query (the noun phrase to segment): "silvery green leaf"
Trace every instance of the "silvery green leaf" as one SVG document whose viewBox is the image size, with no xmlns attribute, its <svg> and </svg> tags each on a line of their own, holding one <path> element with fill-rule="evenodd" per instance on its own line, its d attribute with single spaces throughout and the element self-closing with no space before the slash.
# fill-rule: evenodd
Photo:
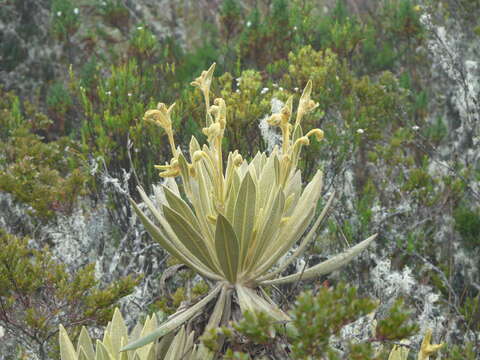
<svg viewBox="0 0 480 360">
<path fill-rule="evenodd" d="M 327 214 L 333 201 L 335 193 L 333 192 L 329 198 L 325 206 L 312 227 L 309 231 L 307 235 L 303 238 L 301 243 L 291 256 L 276 270 L 266 275 L 259 279 L 259 281 L 267 280 L 273 278 L 278 275 L 282 272 L 297 258 L 301 256 L 308 245 L 314 238 L 316 232 L 319 226 L 321 225 Z"/>
<path fill-rule="evenodd" d="M 229 192 L 228 191 L 226 206 L 226 214 L 225 214 L 228 220 L 233 222 L 235 206 L 237 196 L 241 181 L 239 176 L 236 170 L 234 170 L 232 174 L 232 180 Z"/>
<path fill-rule="evenodd" d="M 82 348 L 86 355 L 87 359 L 91 359 L 93 360 L 95 356 L 95 352 L 94 350 L 92 341 L 88 333 L 87 329 L 83 326 L 82 327 L 78 341 L 77 346 L 77 353 L 80 357 L 80 348 Z"/>
<path fill-rule="evenodd" d="M 212 289 L 208 295 L 197 303 L 189 308 L 178 313 L 179 314 L 174 314 L 172 318 L 164 323 L 157 329 L 151 333 L 129 344 L 120 350 L 123 351 L 134 350 L 156 340 L 161 337 L 169 333 L 177 328 L 183 324 L 191 318 L 200 312 L 211 300 L 217 296 L 221 289 L 221 285 L 217 285 L 214 289 Z"/>
<path fill-rule="evenodd" d="M 218 259 L 222 270 L 226 278 L 229 282 L 233 283 L 237 280 L 239 255 L 240 248 L 236 234 L 232 226 L 222 214 L 218 214 L 216 226 L 215 241 L 215 247 Z"/>
<path fill-rule="evenodd" d="M 241 184 L 235 204 L 233 219 L 233 227 L 240 246 L 240 252 L 234 254 L 236 258 L 239 258 L 238 263 L 239 266 L 238 271 L 242 271 L 241 267 L 244 261 L 252 239 L 255 218 L 256 188 L 249 171 L 247 172 Z"/>
<path fill-rule="evenodd" d="M 187 220 L 194 227 L 197 232 L 201 233 L 200 226 L 199 226 L 197 218 L 188 204 L 179 196 L 164 186 L 164 193 L 169 206 Z"/>
<path fill-rule="evenodd" d="M 97 340 L 96 345 L 96 355 L 95 360 L 114 360 L 114 358 L 109 352 L 102 342 L 99 340 Z"/>
<path fill-rule="evenodd" d="M 303 272 L 299 272 L 291 275 L 272 280 L 269 280 L 261 282 L 262 285 L 275 285 L 293 282 L 300 280 L 307 280 L 325 274 L 329 273 L 347 264 L 370 244 L 377 236 L 377 233 L 345 251 L 329 259 L 308 269 Z"/>
<path fill-rule="evenodd" d="M 122 338 L 128 338 L 128 331 L 125 325 L 123 318 L 119 309 L 115 308 L 114 314 L 111 322 L 110 335 L 110 340 L 113 347 L 109 350 L 114 356 L 118 353 L 120 348 L 121 348 L 121 344 Z"/>
<path fill-rule="evenodd" d="M 61 359 L 64 360 L 77 360 L 77 355 L 74 347 L 65 329 L 61 324 L 59 327 L 59 337 L 60 351 Z"/>
<path fill-rule="evenodd" d="M 187 250 L 187 248 L 174 237 L 175 244 L 171 243 L 162 233 L 143 213 L 138 207 L 134 201 L 130 199 L 131 203 L 146 229 L 153 238 L 158 242 L 170 253 L 185 264 L 205 276 L 212 279 L 221 279 L 220 277 L 212 272 Z"/>
<path fill-rule="evenodd" d="M 303 234 L 307 228 L 314 214 L 317 202 L 320 195 L 320 191 L 322 186 L 322 175 L 321 171 L 318 171 L 312 180 L 307 186 L 301 196 L 295 209 L 292 214 L 291 218 L 283 228 L 277 242 L 272 242 L 265 252 L 265 257 L 260 262 L 264 264 L 259 270 L 258 276 L 262 275 L 282 257 L 294 244 Z"/>
<path fill-rule="evenodd" d="M 284 312 L 275 305 L 269 302 L 261 297 L 252 289 L 241 285 L 237 285 L 236 288 L 240 305 L 242 312 L 244 312 L 248 310 L 252 312 L 258 312 L 258 311 L 267 313 L 270 316 L 279 321 L 288 321 L 291 319 Z"/>
<path fill-rule="evenodd" d="M 276 239 L 280 230 L 280 223 L 282 216 L 285 202 L 283 193 L 280 189 L 272 192 L 272 196 L 276 194 L 275 199 L 268 202 L 268 207 L 264 212 L 259 222 L 259 227 L 255 241 L 255 244 L 251 248 L 252 250 L 246 258 L 249 262 L 248 271 L 255 271 L 261 264 L 260 259 L 265 255 L 265 251 L 268 247 L 268 245 Z"/>
<path fill-rule="evenodd" d="M 207 267 L 212 271 L 216 272 L 216 267 L 212 260 L 212 257 L 209 250 L 206 246 L 206 244 L 203 240 L 201 235 L 180 215 L 169 207 L 164 205 L 163 210 L 166 219 L 175 233 L 177 237 L 188 250 Z"/>
<path fill-rule="evenodd" d="M 205 329 L 205 332 L 209 330 L 209 329 L 213 329 L 218 327 L 222 319 L 222 317 L 224 313 L 228 291 L 226 287 L 222 287 L 221 293 L 220 294 L 218 298 L 213 311 L 209 318 L 208 324 L 207 325 Z"/>
<path fill-rule="evenodd" d="M 86 350 L 85 352 L 82 346 L 78 351 L 78 360 L 94 360 L 95 358 L 95 354 L 92 355 L 92 357 L 89 357 L 86 352 Z"/>
</svg>

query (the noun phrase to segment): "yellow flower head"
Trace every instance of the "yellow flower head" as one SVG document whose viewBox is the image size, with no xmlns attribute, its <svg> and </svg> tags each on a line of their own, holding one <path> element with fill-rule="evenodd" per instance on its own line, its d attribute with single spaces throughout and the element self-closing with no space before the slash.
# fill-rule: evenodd
<svg viewBox="0 0 480 360">
<path fill-rule="evenodd" d="M 227 114 L 225 101 L 221 98 L 216 98 L 214 101 L 214 105 L 210 106 L 209 112 L 214 116 L 215 120 L 215 122 L 219 123 L 222 130 L 225 129 L 226 123 L 226 114 Z"/>
<path fill-rule="evenodd" d="M 180 175 L 180 167 L 177 159 L 173 158 L 172 159 L 170 163 L 171 164 L 161 165 L 154 165 L 154 167 L 158 170 L 162 170 L 159 174 L 160 177 L 175 177 Z"/>
<path fill-rule="evenodd" d="M 421 345 L 420 351 L 418 355 L 418 360 L 428 360 L 430 356 L 444 346 L 444 344 L 443 343 L 439 344 L 431 344 L 432 330 L 428 328 L 425 335 Z"/>
<path fill-rule="evenodd" d="M 311 101 L 312 82 L 310 79 L 304 89 L 300 99 L 298 108 L 296 121 L 295 125 L 299 125 L 301 120 L 305 114 L 306 114 L 312 111 L 320 105 L 312 100 Z"/>
<path fill-rule="evenodd" d="M 156 109 L 146 111 L 144 116 L 144 120 L 155 123 L 161 127 L 167 132 L 171 131 L 172 125 L 171 117 L 171 113 L 175 104 L 174 102 L 168 109 L 165 103 L 159 103 Z"/>
<path fill-rule="evenodd" d="M 192 85 L 197 87 L 206 95 L 208 95 L 215 67 L 216 63 L 213 63 L 209 69 L 205 71 L 206 70 L 202 71 L 201 75 L 194 80 L 191 84 Z"/>
</svg>

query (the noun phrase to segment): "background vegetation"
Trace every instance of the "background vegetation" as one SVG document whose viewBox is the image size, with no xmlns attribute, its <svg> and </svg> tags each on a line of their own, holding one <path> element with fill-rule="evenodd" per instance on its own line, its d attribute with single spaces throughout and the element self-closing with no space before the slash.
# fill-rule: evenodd
<svg viewBox="0 0 480 360">
<path fill-rule="evenodd" d="M 150 311 L 173 312 L 184 301 L 190 301 L 206 292 L 206 286 L 151 242 L 133 216 L 126 194 L 139 200 L 135 187 L 141 183 L 149 194 L 160 180 L 152 165 L 166 162 L 170 149 L 161 129 L 141 120 L 145 111 L 160 102 L 176 103 L 173 118 L 177 144 L 187 145 L 192 135 L 205 140 L 201 131 L 204 115 L 203 99 L 188 84 L 213 62 L 217 62 L 213 94 L 225 98 L 229 112 L 224 147 L 252 157 L 276 141 L 276 133 L 258 128 L 266 116 L 291 94 L 297 100 L 308 79 L 314 80 L 312 99 L 320 104 L 304 126 L 324 129 L 326 141 L 307 147 L 300 167 L 306 180 L 320 167 L 324 168 L 327 194 L 336 189 L 337 197 L 324 231 L 302 261 L 312 265 L 322 260 L 317 254 L 338 252 L 338 244 L 352 245 L 375 231 L 380 234 L 375 250 L 346 269 L 315 282 L 303 282 L 284 290 L 283 308 L 290 309 L 301 291 L 312 290 L 299 298 L 293 313 L 313 311 L 315 300 L 328 310 L 336 290 L 330 295 L 321 291 L 344 280 L 358 287 L 359 296 L 372 295 L 379 303 L 375 316 L 379 322 L 395 305 L 391 299 L 402 298 L 418 328 L 409 328 L 412 346 L 417 348 L 425 330 L 433 327 L 436 340 L 449 343 L 441 358 L 479 357 L 480 307 L 480 279 L 478 261 L 480 249 L 479 127 L 479 1 L 386 0 L 382 1 L 244 0 L 165 2 L 160 6 L 144 0 L 136 5 L 124 0 L 4 0 L 0 8 L 0 129 L 0 220 L 2 248 L 11 249 L 13 256 L 0 257 L 0 304 L 7 304 L 0 313 L 0 324 L 4 329 L 10 359 L 26 351 L 45 359 L 59 350 L 46 341 L 57 331 L 58 322 L 69 325 L 51 306 L 48 314 L 38 312 L 37 300 L 52 292 L 61 299 L 82 298 L 82 310 L 76 310 L 74 324 L 104 325 L 117 299 L 132 291 L 134 300 L 121 303 L 135 321 Z M 238 325 L 235 336 L 224 335 L 231 359 L 275 355 L 279 347 L 272 339 L 254 335 L 268 333 L 259 319 Z M 289 337 L 293 358 L 302 358 L 307 348 L 320 356 L 370 359 L 372 349 L 321 338 L 315 345 Z M 344 325 L 372 310 L 364 303 L 360 309 L 347 306 L 345 318 L 331 320 L 324 334 L 338 335 Z M 16 288 L 13 279 L 26 268 L 30 269 L 22 288 Z M 379 339 L 387 349 L 400 337 Z M 144 274 L 142 278 L 124 280 L 127 274 Z M 89 263 L 97 260 L 96 281 Z M 13 326 L 8 321 L 14 314 L 19 323 Z M 100 290 L 102 282 L 111 284 L 107 290 Z"/>
</svg>

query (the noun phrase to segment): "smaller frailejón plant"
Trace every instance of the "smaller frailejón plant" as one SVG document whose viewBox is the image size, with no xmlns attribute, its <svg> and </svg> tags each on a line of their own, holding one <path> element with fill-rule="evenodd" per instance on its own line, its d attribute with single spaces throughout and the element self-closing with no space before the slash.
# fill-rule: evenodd
<svg viewBox="0 0 480 360">
<path fill-rule="evenodd" d="M 176 336 L 172 338 L 165 337 L 160 343 L 151 343 L 133 351 L 121 352 L 121 348 L 129 342 L 144 336 L 155 330 L 158 325 L 155 314 L 147 318 L 143 326 L 139 322 L 134 328 L 129 335 L 123 318 L 117 307 L 114 313 L 112 321 L 108 323 L 102 341 L 97 340 L 95 346 L 85 327 L 82 327 L 76 349 L 71 341 L 64 327 L 60 324 L 59 339 L 61 360 L 176 360 L 180 359 L 189 360 L 193 360 L 200 359 L 200 351 L 194 343 L 194 332 L 187 333 L 183 326 Z"/>
<path fill-rule="evenodd" d="M 171 115 L 174 104 L 168 107 L 161 102 L 155 110 L 146 111 L 145 119 L 159 125 L 167 134 L 173 156 L 169 164 L 158 166 L 161 177 L 181 177 L 184 193 L 182 197 L 175 181 L 167 181 L 162 194 L 157 191 L 158 209 L 140 187 L 140 195 L 157 222 L 152 222 L 140 209 L 136 202 L 130 201 L 150 235 L 175 257 L 215 284 L 206 297 L 188 309 L 175 314 L 155 331 L 144 337 L 127 345 L 124 350 L 135 349 L 171 332 L 203 310 L 210 301 L 217 299 L 207 327 L 214 327 L 230 319 L 233 307 L 237 301 L 242 311 L 264 311 L 279 321 L 288 321 L 289 317 L 272 301 L 262 289 L 263 285 L 275 285 L 309 279 L 332 271 L 344 265 L 373 241 L 374 235 L 344 252 L 324 262 L 298 273 L 287 276 L 280 275 L 294 259 L 302 255 L 307 246 L 315 237 L 315 232 L 325 216 L 333 196 L 328 201 L 326 207 L 311 226 L 322 188 L 322 172 L 318 171 L 309 184 L 303 189 L 300 171 L 297 167 L 302 147 L 309 144 L 309 137 L 314 136 L 320 141 L 323 137 L 323 130 L 317 129 L 311 130 L 304 136 L 301 126 L 302 118 L 318 106 L 311 98 L 312 83 L 308 82 L 299 101 L 295 123 L 291 124 L 293 98 L 289 98 L 279 113 L 272 115 L 268 121 L 270 125 L 280 127 L 283 139 L 281 149 L 276 148 L 271 154 L 258 153 L 249 164 L 237 151 L 229 153 L 224 167 L 222 143 L 227 120 L 225 99 L 217 98 L 210 104 L 210 87 L 214 70 L 213 64 L 208 71 L 204 71 L 192 84 L 202 90 L 206 106 L 206 127 L 202 130 L 208 139 L 208 145 L 201 146 L 193 136 L 190 143 L 190 163 L 180 148 L 175 146 L 172 127 Z M 289 259 L 284 256 L 299 242 Z"/>
</svg>

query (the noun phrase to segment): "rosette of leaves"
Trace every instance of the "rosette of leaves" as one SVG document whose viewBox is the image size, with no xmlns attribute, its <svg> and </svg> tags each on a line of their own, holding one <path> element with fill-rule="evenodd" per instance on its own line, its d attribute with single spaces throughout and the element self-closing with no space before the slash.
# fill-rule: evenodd
<svg viewBox="0 0 480 360">
<path fill-rule="evenodd" d="M 157 108 L 146 112 L 145 119 L 161 126 L 167 134 L 173 156 L 169 164 L 157 166 L 161 177 L 182 177 L 183 196 L 174 180 L 165 182 L 162 189 L 156 191 L 156 206 L 140 187 L 139 192 L 155 220 L 151 221 L 135 202 L 130 202 L 150 235 L 172 255 L 214 284 L 208 294 L 196 304 L 175 314 L 155 331 L 126 346 L 124 350 L 135 349 L 171 332 L 202 311 L 210 301 L 217 299 L 206 329 L 215 327 L 231 318 L 233 306 L 238 303 L 242 311 L 263 311 L 279 321 L 289 321 L 288 317 L 261 288 L 266 285 L 277 285 L 310 279 L 335 270 L 346 264 L 374 240 L 374 235 L 344 252 L 306 270 L 287 276 L 280 276 L 286 267 L 301 255 L 312 240 L 333 199 L 333 193 L 319 217 L 314 218 L 322 187 L 322 172 L 318 171 L 309 184 L 303 187 L 300 172 L 297 167 L 302 147 L 308 145 L 312 136 L 321 141 L 324 132 L 317 128 L 303 135 L 301 124 L 302 118 L 318 106 L 311 98 L 312 83 L 308 82 L 299 101 L 295 122 L 291 124 L 293 97 L 289 98 L 280 112 L 271 116 L 268 121 L 270 125 L 280 127 L 283 139 L 281 149 L 277 148 L 270 154 L 257 153 L 249 164 L 237 151 L 228 153 L 225 165 L 222 150 L 222 141 L 227 121 L 225 100 L 218 98 L 210 104 L 210 87 L 214 69 L 214 64 L 191 84 L 200 88 L 204 96 L 206 107 L 206 126 L 203 130 L 209 144 L 201 146 L 193 136 L 189 147 L 190 163 L 180 147 L 175 147 L 171 117 L 173 107 L 160 103 Z M 284 256 L 296 247 L 289 257 Z"/>
<path fill-rule="evenodd" d="M 199 349 L 193 344 L 194 336 L 193 332 L 188 333 L 183 326 L 173 338 L 164 337 L 159 343 L 150 343 L 133 351 L 121 352 L 121 348 L 126 345 L 129 341 L 133 341 L 150 333 L 158 327 L 156 315 L 148 316 L 144 324 L 138 323 L 129 335 L 125 322 L 120 312 L 117 308 L 112 319 L 108 324 L 102 340 L 97 340 L 95 346 L 85 327 L 83 326 L 75 348 L 64 327 L 60 324 L 59 339 L 61 360 L 174 360 L 181 359 L 188 360 L 201 359 Z"/>
</svg>

